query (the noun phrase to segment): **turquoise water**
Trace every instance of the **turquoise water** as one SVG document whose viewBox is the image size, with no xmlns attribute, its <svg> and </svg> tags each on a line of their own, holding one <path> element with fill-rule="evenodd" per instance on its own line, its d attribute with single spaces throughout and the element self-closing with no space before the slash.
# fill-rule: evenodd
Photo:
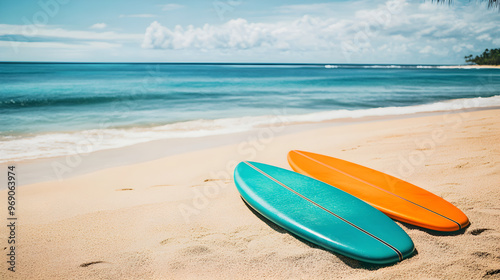
<svg viewBox="0 0 500 280">
<path fill-rule="evenodd" d="M 103 148 L 117 147 L 161 138 L 194 137 L 247 130 L 259 125 L 265 125 L 271 116 L 279 115 L 286 116 L 290 122 L 319 121 L 340 118 L 351 118 L 374 115 L 396 115 L 416 112 L 450 110 L 464 107 L 483 107 L 500 105 L 500 69 L 445 69 L 438 66 L 378 65 L 318 65 L 180 64 L 102 64 L 0 63 L 0 147 L 4 153 L 0 159 L 19 159 L 53 155 L 65 145 L 71 145 L 85 134 L 100 133 L 110 140 Z M 29 153 L 16 147 L 21 145 L 35 147 Z"/>
</svg>

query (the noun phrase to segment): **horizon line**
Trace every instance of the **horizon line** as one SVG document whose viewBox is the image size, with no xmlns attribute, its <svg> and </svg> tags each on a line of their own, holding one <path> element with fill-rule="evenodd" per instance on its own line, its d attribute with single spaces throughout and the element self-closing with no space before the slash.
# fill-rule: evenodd
<svg viewBox="0 0 500 280">
<path fill-rule="evenodd" d="M 0 64 L 15 64 L 13 63 L 26 64 L 174 64 L 181 65 L 179 64 L 194 65 L 315 65 L 319 66 L 332 65 L 390 65 L 413 66 L 420 66 L 418 65 L 427 66 L 462 66 L 468 64 L 411 64 L 405 63 L 401 64 L 395 63 L 297 63 L 275 62 L 89 62 L 67 61 L 0 61 Z"/>
</svg>

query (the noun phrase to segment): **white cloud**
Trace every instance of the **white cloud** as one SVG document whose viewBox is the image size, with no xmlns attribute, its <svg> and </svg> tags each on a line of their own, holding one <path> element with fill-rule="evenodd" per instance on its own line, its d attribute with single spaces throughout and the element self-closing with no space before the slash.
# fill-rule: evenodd
<svg viewBox="0 0 500 280">
<path fill-rule="evenodd" d="M 162 6 L 162 10 L 165 11 L 170 11 L 179 9 L 185 7 L 182 5 L 173 3 L 169 3 L 169 4 L 160 5 L 161 8 Z"/>
<path fill-rule="evenodd" d="M 118 17 L 123 18 L 152 18 L 157 16 L 153 14 L 130 14 L 128 15 L 122 14 Z"/>
<path fill-rule="evenodd" d="M 228 61 L 290 62 L 393 63 L 461 63 L 464 55 L 480 53 L 486 48 L 497 47 L 500 43 L 499 19 L 497 10 L 489 10 L 473 1 L 460 2 L 453 5 L 437 5 L 428 1 L 383 0 L 379 1 L 356 0 L 352 2 L 345 1 L 281 6 L 248 19 L 238 18 L 223 23 L 216 20 L 203 25 L 169 25 L 155 20 L 156 14 L 121 14 L 120 18 L 143 18 L 151 22 L 143 34 L 119 33 L 108 31 L 106 23 L 97 23 L 83 30 L 71 30 L 49 25 L 16 25 L 0 24 L 0 46 L 16 44 L 37 54 L 37 47 L 48 52 L 52 47 L 54 55 L 65 49 L 76 52 L 81 49 L 101 49 L 104 59 L 116 52 L 126 60 L 132 55 L 138 60 L 148 57 L 152 60 L 187 61 Z M 158 12 L 184 8 L 179 4 L 156 5 Z M 150 51 L 151 48 L 167 50 L 162 52 Z M 125 57 L 124 49 L 130 52 Z M 136 49 L 140 46 L 145 49 Z"/>
<path fill-rule="evenodd" d="M 118 33 L 110 31 L 101 32 L 95 31 L 70 30 L 48 25 L 43 26 L 31 25 L 20 25 L 0 24 L 0 36 L 5 35 L 15 35 L 20 38 L 20 41 L 29 41 L 33 39 L 40 39 L 46 41 L 57 41 L 61 42 L 78 41 L 103 41 L 126 42 L 140 42 L 143 37 L 143 34 Z"/>
<path fill-rule="evenodd" d="M 472 44 L 468 44 L 463 43 L 453 46 L 453 50 L 458 53 L 461 52 L 461 51 L 467 49 L 465 50 L 473 51 L 474 48 Z"/>
<path fill-rule="evenodd" d="M 97 42 L 91 41 L 80 44 L 73 44 L 54 42 L 16 42 L 0 41 L 0 47 L 13 47 L 18 48 L 49 49 L 79 49 L 77 50 L 86 49 L 103 49 L 118 48 L 122 46 L 121 44 L 112 43 L 104 42 Z"/>
<path fill-rule="evenodd" d="M 476 38 L 478 40 L 491 41 L 492 39 L 489 34 L 483 34 L 481 35 Z"/>
<path fill-rule="evenodd" d="M 244 19 L 233 19 L 221 25 L 213 25 L 205 24 L 204 26 L 196 28 L 192 26 L 183 27 L 178 25 L 171 29 L 163 26 L 155 20 L 146 30 L 142 47 L 147 48 L 186 49 L 241 49 L 264 48 L 273 48 L 281 50 L 293 49 L 297 50 L 306 49 L 325 49 L 333 46 L 333 42 L 336 32 L 340 32 L 341 27 L 330 20 L 323 21 L 307 16 L 301 18 L 292 22 L 270 23 L 251 23 Z"/>
<path fill-rule="evenodd" d="M 240 18 L 230 20 L 222 24 L 206 24 L 202 26 L 165 26 L 155 20 L 145 31 L 142 47 L 147 48 L 194 51 L 222 50 L 226 54 L 235 54 L 240 55 L 251 50 L 273 54 L 286 53 L 291 55 L 309 53 L 328 53 L 338 61 L 345 57 L 350 62 L 346 55 L 342 55 L 347 48 L 350 57 L 358 56 L 368 62 L 376 55 L 378 59 L 407 59 L 409 55 L 425 58 L 450 55 L 450 51 L 457 55 L 455 59 L 461 59 L 461 52 L 478 51 L 483 48 L 479 40 L 489 40 L 500 37 L 497 11 L 487 10 L 470 3 L 457 7 L 453 5 L 437 5 L 433 3 L 408 2 L 404 0 L 390 0 L 384 3 L 368 3 L 365 9 L 352 11 L 350 15 L 335 17 L 324 15 L 318 11 L 331 9 L 337 3 L 280 6 L 281 13 L 297 14 L 303 11 L 301 16 L 281 17 L 282 21 L 271 21 L 253 22 Z M 315 15 L 303 15 L 308 12 Z"/>
<path fill-rule="evenodd" d="M 433 47 L 429 45 L 428 45 L 421 49 L 420 49 L 419 53 L 426 55 L 434 55 L 443 56 L 448 54 L 449 53 L 448 49 L 442 49 L 438 47 Z"/>
<path fill-rule="evenodd" d="M 106 27 L 107 25 L 104 23 L 96 23 L 91 26 L 90 27 L 90 28 L 95 29 L 102 29 Z"/>
<path fill-rule="evenodd" d="M 435 50 L 434 48 L 428 45 L 426 46 L 419 51 L 419 53 L 425 54 L 429 54 L 434 52 Z"/>
</svg>

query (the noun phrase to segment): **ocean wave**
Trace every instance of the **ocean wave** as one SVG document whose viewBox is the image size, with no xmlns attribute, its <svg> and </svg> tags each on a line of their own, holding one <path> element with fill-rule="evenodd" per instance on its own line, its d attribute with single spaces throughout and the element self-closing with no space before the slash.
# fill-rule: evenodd
<svg viewBox="0 0 500 280">
<path fill-rule="evenodd" d="M 288 125 L 302 123 L 310 123 L 367 117 L 407 115 L 417 113 L 447 111 L 500 106 L 500 95 L 486 98 L 472 98 L 443 101 L 429 104 L 401 107 L 385 107 L 355 110 L 335 110 L 296 115 L 277 114 L 273 115 L 207 120 L 196 120 L 175 123 L 152 127 L 114 128 L 108 128 L 104 126 L 100 129 L 87 130 L 76 132 L 39 134 L 34 136 L 10 136 L 0 137 L 0 149 L 2 153 L 0 157 L 0 162 L 18 161 L 32 159 L 71 155 L 76 153 L 83 154 L 108 149 L 118 148 L 160 139 L 188 138 L 237 133 L 274 125 L 278 123 Z"/>
<path fill-rule="evenodd" d="M 60 106 L 75 107 L 83 105 L 92 105 L 109 103 L 124 102 L 153 101 L 163 102 L 168 101 L 185 100 L 189 99 L 202 98 L 207 96 L 207 94 L 193 91 L 188 91 L 184 92 L 178 91 L 173 91 L 166 93 L 133 93 L 132 90 L 129 94 L 113 95 L 91 95 L 87 96 L 83 94 L 80 96 L 51 96 L 29 97 L 30 98 L 22 97 L 5 98 L 0 101 L 0 110 L 5 109 L 11 109 L 47 107 L 56 107 Z M 215 98 L 221 97 L 224 95 L 220 93 L 210 93 L 210 97 Z"/>
<path fill-rule="evenodd" d="M 331 120 L 369 117 L 406 115 L 418 113 L 452 111 L 467 109 L 482 108 L 500 106 L 500 95 L 484 98 L 479 97 L 475 98 L 470 98 L 450 100 L 427 104 L 397 107 L 384 107 L 355 110 L 338 110 L 298 115 L 285 116 L 289 123 L 312 122 L 318 122 Z"/>
<path fill-rule="evenodd" d="M 323 67 L 330 69 L 342 68 L 355 69 L 438 69 L 439 67 L 440 66 L 430 65 L 366 65 L 346 64 L 327 64 Z"/>
<path fill-rule="evenodd" d="M 398 69 L 403 67 L 405 66 L 399 65 L 368 65 L 366 66 L 361 67 L 364 68 L 390 68 L 388 69 L 393 68 L 398 68 Z"/>
<path fill-rule="evenodd" d="M 469 65 L 411 65 L 367 65 L 345 64 L 326 64 L 323 68 L 332 69 L 342 68 L 349 69 L 475 69 L 496 68 L 494 67 L 484 67 L 486 66 L 477 67 Z"/>
</svg>

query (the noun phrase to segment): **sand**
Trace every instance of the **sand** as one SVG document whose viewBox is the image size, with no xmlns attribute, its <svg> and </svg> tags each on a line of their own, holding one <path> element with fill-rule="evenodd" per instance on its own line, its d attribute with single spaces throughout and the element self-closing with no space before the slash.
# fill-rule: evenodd
<svg viewBox="0 0 500 280">
<path fill-rule="evenodd" d="M 330 126 L 275 136 L 280 126 L 263 128 L 246 140 L 231 144 L 172 155 L 151 161 L 106 169 L 65 179 L 20 186 L 17 194 L 18 204 L 16 238 L 16 272 L 7 271 L 5 248 L 0 264 L 0 279 L 309 279 L 491 279 L 500 277 L 500 144 L 500 110 L 484 110 L 466 113 L 444 113 L 440 115 L 359 123 L 342 126 Z M 297 238 L 256 216 L 241 200 L 232 180 L 232 169 L 240 160 L 254 160 L 287 168 L 286 155 L 290 149 L 300 149 L 334 156 L 368 166 L 406 180 L 441 196 L 463 210 L 471 221 L 471 227 L 454 234 L 439 234 L 404 224 L 399 224 L 414 241 L 418 254 L 391 266 L 379 266 L 362 263 L 316 247 Z M 0 191 L 0 211 L 6 224 L 6 191 Z M 3 225 L 0 231 L 0 244 L 7 244 L 8 229 Z M 7 173 L 4 165 L 1 172 Z"/>
</svg>

